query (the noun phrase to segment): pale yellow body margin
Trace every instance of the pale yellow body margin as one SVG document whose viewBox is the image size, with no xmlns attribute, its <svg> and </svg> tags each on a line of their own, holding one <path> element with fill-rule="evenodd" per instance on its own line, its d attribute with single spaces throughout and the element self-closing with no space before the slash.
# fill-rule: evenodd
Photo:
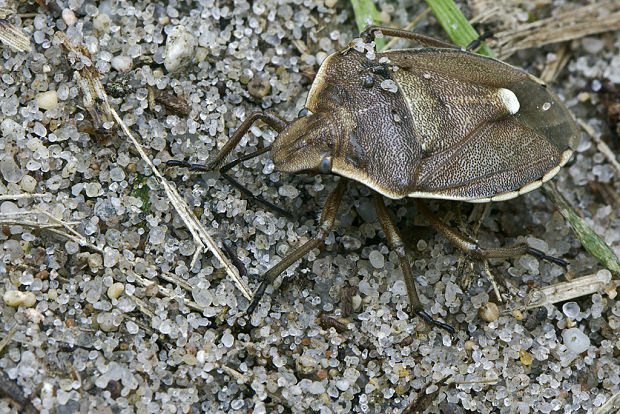
<svg viewBox="0 0 620 414">
<path fill-rule="evenodd" d="M 567 150 L 562 153 L 559 165 L 551 169 L 540 179 L 527 184 L 518 190 L 503 193 L 490 197 L 473 199 L 464 197 L 452 197 L 430 192 L 413 192 L 407 195 L 408 197 L 417 198 L 439 199 L 477 203 L 508 200 L 531 191 L 540 187 L 544 182 L 548 181 L 558 173 L 561 167 L 565 165 L 572 156 L 573 150 Z M 353 168 L 337 159 L 333 159 L 332 172 L 342 176 L 359 182 L 388 198 L 393 199 L 398 199 L 406 197 L 389 191 L 377 183 L 369 176 L 359 170 Z M 327 68 L 333 56 L 344 51 L 340 51 L 331 54 L 323 61 L 316 75 L 306 101 L 305 107 L 312 111 L 316 107 L 315 103 L 318 98 L 318 90 L 324 83 Z M 498 93 L 503 93 L 508 96 L 500 96 L 504 102 L 508 101 L 508 110 L 512 113 L 518 112 L 518 100 L 514 103 L 516 96 L 509 90 L 502 88 L 498 88 Z M 528 74 L 529 78 L 541 84 L 545 83 L 534 76 Z M 407 103 L 410 107 L 411 103 L 406 99 Z M 505 93 L 510 91 L 512 94 Z"/>
</svg>

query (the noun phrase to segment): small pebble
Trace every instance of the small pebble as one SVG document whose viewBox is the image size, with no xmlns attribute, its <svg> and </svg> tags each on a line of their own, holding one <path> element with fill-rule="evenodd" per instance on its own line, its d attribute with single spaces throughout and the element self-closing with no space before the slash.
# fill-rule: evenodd
<svg viewBox="0 0 620 414">
<path fill-rule="evenodd" d="M 110 16 L 104 13 L 101 13 L 96 15 L 93 19 L 93 26 L 96 30 L 104 33 L 108 31 L 111 23 L 111 19 Z"/>
<path fill-rule="evenodd" d="M 232 334 L 228 331 L 222 335 L 221 342 L 224 346 L 228 348 L 232 347 L 232 346 L 234 342 L 234 338 Z"/>
<path fill-rule="evenodd" d="M 164 64 L 165 67 L 168 71 L 173 72 L 178 70 L 185 66 L 192 58 L 196 42 L 194 36 L 182 26 L 175 26 L 169 34 L 166 42 Z"/>
<path fill-rule="evenodd" d="M 306 376 L 314 373 L 320 365 L 317 360 L 309 356 L 303 355 L 295 359 L 296 370 L 301 374 Z"/>
<path fill-rule="evenodd" d="M 483 304 L 479 310 L 479 316 L 484 320 L 488 322 L 492 322 L 499 318 L 499 310 L 496 304 L 492 302 L 487 302 Z"/>
<path fill-rule="evenodd" d="M 10 118 L 5 118 L 0 124 L 0 132 L 4 137 L 5 139 L 12 140 L 17 140 L 24 139 L 25 134 L 25 130 L 21 124 L 17 122 Z"/>
<path fill-rule="evenodd" d="M 103 265 L 103 259 L 101 255 L 97 253 L 94 253 L 89 255 L 88 259 L 88 263 L 89 267 L 93 270 L 97 270 L 100 269 Z"/>
<path fill-rule="evenodd" d="M 565 345 L 569 351 L 579 354 L 586 351 L 590 346 L 590 338 L 586 335 L 578 328 L 571 328 L 563 331 L 562 335 Z"/>
<path fill-rule="evenodd" d="M 39 109 L 45 110 L 49 110 L 58 107 L 58 96 L 56 91 L 49 91 L 38 94 L 35 99 Z"/>
<path fill-rule="evenodd" d="M 62 10 L 62 18 L 66 25 L 70 27 L 75 25 L 77 20 L 75 14 L 71 9 L 66 8 Z"/>
<path fill-rule="evenodd" d="M 534 359 L 533 355 L 530 353 L 524 350 L 520 350 L 519 352 L 520 360 L 524 365 L 531 365 Z"/>
<path fill-rule="evenodd" d="M 102 188 L 102 187 L 100 183 L 96 182 L 89 182 L 84 186 L 86 193 L 87 196 L 92 198 L 96 197 L 101 194 Z"/>
<path fill-rule="evenodd" d="M 152 283 L 145 287 L 145 295 L 148 297 L 154 297 L 158 294 L 159 290 L 159 288 L 157 284 L 156 283 Z"/>
<path fill-rule="evenodd" d="M 476 342 L 471 340 L 468 340 L 463 343 L 464 350 L 469 351 L 473 350 L 473 349 L 476 344 Z"/>
<path fill-rule="evenodd" d="M 20 182 L 20 186 L 25 192 L 30 193 L 34 192 L 37 183 L 36 179 L 29 175 L 24 175 L 21 180 Z"/>
<path fill-rule="evenodd" d="M 542 307 L 538 310 L 536 311 L 535 316 L 536 320 L 541 321 L 541 322 L 547 319 L 548 317 L 548 312 L 547 308 L 543 307 Z"/>
<path fill-rule="evenodd" d="M 27 308 L 30 308 L 34 306 L 36 302 L 36 296 L 31 292 L 23 292 L 16 290 L 9 290 L 4 293 L 3 299 L 7 306 L 16 307 L 22 305 Z"/>
<path fill-rule="evenodd" d="M 111 299 L 118 299 L 122 293 L 123 293 L 125 288 L 124 284 L 120 282 L 115 282 L 117 283 L 113 283 L 108 289 L 107 292 L 107 296 Z"/>
<path fill-rule="evenodd" d="M 186 365 L 192 366 L 196 365 L 198 362 L 197 357 L 191 354 L 184 354 L 182 357 L 182 358 Z"/>
<path fill-rule="evenodd" d="M 580 313 L 580 309 L 579 305 L 575 302 L 570 301 L 564 304 L 562 308 L 563 313 L 569 318 L 574 319 L 578 318 L 577 317 Z"/>
<path fill-rule="evenodd" d="M 264 76 L 259 75 L 255 75 L 250 81 L 247 86 L 248 91 L 251 95 L 257 98 L 262 98 L 268 95 L 271 89 L 271 86 L 268 78 Z"/>
<path fill-rule="evenodd" d="M 606 285 L 605 285 L 604 289 L 605 293 L 609 296 L 610 299 L 615 299 L 617 295 L 617 287 L 615 282 L 611 282 Z"/>
<path fill-rule="evenodd" d="M 372 266 L 376 268 L 376 269 L 380 269 L 384 267 L 384 263 L 385 259 L 383 254 L 376 250 L 373 250 L 369 255 L 369 260 Z"/>
<path fill-rule="evenodd" d="M 120 56 L 115 56 L 111 61 L 111 66 L 116 70 L 119 72 L 125 72 L 131 70 L 133 64 L 132 60 L 129 56 L 119 55 Z"/>
<path fill-rule="evenodd" d="M 6 182 L 11 183 L 16 183 L 20 182 L 25 172 L 19 167 L 14 158 L 12 154 L 7 152 L 0 155 L 0 174 Z"/>
<path fill-rule="evenodd" d="M 26 317 L 32 322 L 36 324 L 40 323 L 41 322 L 45 319 L 44 315 L 33 308 L 28 308 L 26 311 Z"/>
<path fill-rule="evenodd" d="M 520 321 L 524 319 L 524 314 L 519 310 L 515 310 L 511 312 L 514 318 Z"/>
</svg>

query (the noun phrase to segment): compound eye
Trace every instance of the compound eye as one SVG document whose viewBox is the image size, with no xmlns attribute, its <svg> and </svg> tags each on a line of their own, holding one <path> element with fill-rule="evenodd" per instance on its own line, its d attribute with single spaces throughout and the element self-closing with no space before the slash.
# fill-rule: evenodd
<svg viewBox="0 0 620 414">
<path fill-rule="evenodd" d="M 304 108 L 299 111 L 298 116 L 300 118 L 306 116 L 310 114 L 310 111 L 306 108 Z"/>
<path fill-rule="evenodd" d="M 320 173 L 325 174 L 327 174 L 331 172 L 332 164 L 332 158 L 330 157 L 326 157 L 321 160 L 321 161 L 318 168 Z"/>
</svg>

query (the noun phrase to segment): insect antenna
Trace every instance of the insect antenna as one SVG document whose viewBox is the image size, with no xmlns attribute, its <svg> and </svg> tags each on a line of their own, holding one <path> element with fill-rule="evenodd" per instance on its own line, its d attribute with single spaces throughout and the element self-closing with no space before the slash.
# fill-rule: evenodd
<svg viewBox="0 0 620 414">
<path fill-rule="evenodd" d="M 232 185 L 248 197 L 252 199 L 283 216 L 292 219 L 292 214 L 267 200 L 259 196 L 255 195 L 249 190 L 229 175 L 226 172 L 238 164 L 267 152 L 271 149 L 271 145 L 244 156 L 240 157 L 221 167 L 220 172 L 223 178 L 225 178 Z"/>
<path fill-rule="evenodd" d="M 278 206 L 263 198 L 254 194 L 248 189 L 232 177 L 227 173 L 230 169 L 243 162 L 263 154 L 271 149 L 271 146 L 267 146 L 254 152 L 238 158 L 226 164 L 219 169 L 221 176 L 228 181 L 231 185 L 239 190 L 243 194 L 270 209 L 287 218 L 292 219 L 292 214 Z M 206 172 L 211 170 L 208 166 L 201 164 L 195 164 L 179 160 L 170 160 L 166 162 L 167 166 L 182 167 L 190 169 L 191 171 Z"/>
</svg>

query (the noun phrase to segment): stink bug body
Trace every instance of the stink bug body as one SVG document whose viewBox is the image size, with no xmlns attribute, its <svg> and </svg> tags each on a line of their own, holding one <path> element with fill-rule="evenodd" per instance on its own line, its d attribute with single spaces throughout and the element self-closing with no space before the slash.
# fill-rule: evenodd
<svg viewBox="0 0 620 414">
<path fill-rule="evenodd" d="M 407 197 L 444 199 L 477 202 L 506 200 L 537 188 L 555 175 L 571 156 L 579 137 L 577 128 L 568 111 L 543 81 L 523 71 L 497 60 L 474 54 L 438 40 L 403 30 L 370 27 L 361 36 L 370 41 L 378 30 L 388 35 L 417 40 L 433 47 L 376 53 L 361 42 L 354 43 L 326 58 L 319 69 L 305 104 L 306 113 L 290 123 L 268 113 L 255 113 L 246 120 L 207 168 L 218 168 L 255 121 L 262 120 L 279 133 L 269 150 L 276 169 L 283 172 L 334 173 L 342 177 L 326 202 L 317 235 L 291 253 L 267 272 L 248 310 L 255 308 L 269 283 L 288 267 L 322 242 L 331 230 L 348 178 L 374 189 L 375 208 L 390 245 L 398 255 L 407 287 L 412 312 L 430 321 L 418 298 L 413 277 L 402 240 L 383 202 L 383 196 L 395 199 Z M 545 256 L 540 252 L 523 245 L 497 249 L 483 249 L 475 242 L 440 221 L 419 201 L 417 210 L 428 217 L 438 231 L 467 253 L 484 258 L 517 256 L 526 253 Z M 447 325 L 431 321 L 447 329 Z"/>
</svg>

